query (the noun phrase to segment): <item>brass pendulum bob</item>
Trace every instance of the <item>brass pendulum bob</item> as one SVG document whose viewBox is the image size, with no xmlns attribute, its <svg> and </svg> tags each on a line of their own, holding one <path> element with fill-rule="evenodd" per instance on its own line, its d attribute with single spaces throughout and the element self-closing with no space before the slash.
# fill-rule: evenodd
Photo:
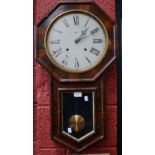
<svg viewBox="0 0 155 155">
<path fill-rule="evenodd" d="M 80 115 L 72 115 L 69 120 L 69 123 L 70 129 L 71 127 L 74 132 L 78 132 L 84 129 L 85 125 L 85 121 L 83 117 Z"/>
</svg>

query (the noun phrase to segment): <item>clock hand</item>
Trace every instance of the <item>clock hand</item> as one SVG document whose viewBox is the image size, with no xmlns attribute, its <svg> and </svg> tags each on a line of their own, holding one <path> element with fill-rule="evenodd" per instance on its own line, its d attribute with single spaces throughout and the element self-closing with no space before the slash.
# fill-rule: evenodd
<svg viewBox="0 0 155 155">
<path fill-rule="evenodd" d="M 91 36 L 89 35 L 91 34 L 80 37 L 75 40 L 75 43 L 78 43 L 83 39 L 89 36 Z"/>
<path fill-rule="evenodd" d="M 85 33 L 89 30 L 88 29 L 87 27 L 84 31 L 81 31 L 81 35 L 76 39 L 75 38 L 75 43 L 78 43 L 81 39 L 82 38 L 87 34 Z"/>
<path fill-rule="evenodd" d="M 99 31 L 99 28 L 95 28 L 94 30 L 90 31 L 90 34 L 88 35 L 86 35 L 86 31 L 89 29 L 85 29 L 83 32 L 82 30 L 82 34 L 83 34 L 84 31 L 84 35 L 81 35 L 80 37 L 75 40 L 75 43 L 79 43 L 82 39 L 86 38 L 91 35 L 93 35 Z"/>
</svg>

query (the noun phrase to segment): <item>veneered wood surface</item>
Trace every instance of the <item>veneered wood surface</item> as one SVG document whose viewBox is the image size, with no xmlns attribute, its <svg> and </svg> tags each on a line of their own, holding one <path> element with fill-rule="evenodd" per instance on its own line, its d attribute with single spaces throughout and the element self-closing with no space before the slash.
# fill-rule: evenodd
<svg viewBox="0 0 155 155">
<path fill-rule="evenodd" d="M 56 140 L 71 148 L 77 152 L 79 152 L 83 150 L 97 141 L 102 139 L 104 136 L 104 121 L 103 102 L 103 82 L 102 77 L 101 79 L 94 83 L 71 83 L 62 84 L 53 80 L 51 82 L 52 87 L 50 88 L 55 90 L 53 92 L 51 89 L 52 94 L 51 101 L 51 111 L 52 125 L 53 123 L 52 130 L 51 129 L 52 136 L 51 137 L 55 140 Z M 76 142 L 70 138 L 67 137 L 60 133 L 62 132 L 61 125 L 62 119 L 61 121 L 62 115 L 62 110 L 61 101 L 60 92 L 66 92 L 71 90 L 74 91 L 84 91 L 89 92 L 94 91 L 95 93 L 95 128 L 96 132 L 92 135 L 90 136 L 80 143 Z"/>
</svg>

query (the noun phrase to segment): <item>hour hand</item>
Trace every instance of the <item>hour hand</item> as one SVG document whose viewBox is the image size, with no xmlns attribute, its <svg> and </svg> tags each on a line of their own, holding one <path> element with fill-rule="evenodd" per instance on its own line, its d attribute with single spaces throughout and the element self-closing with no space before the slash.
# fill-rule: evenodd
<svg viewBox="0 0 155 155">
<path fill-rule="evenodd" d="M 85 36 L 81 36 L 75 40 L 76 45 L 78 43 L 83 39 L 87 37 L 86 34 Z"/>
<path fill-rule="evenodd" d="M 79 41 L 80 43 L 81 38 L 80 37 L 76 39 L 75 40 L 76 45 Z"/>
<path fill-rule="evenodd" d="M 81 41 L 83 39 L 91 35 L 95 35 L 99 30 L 99 28 L 95 28 L 94 30 L 90 31 L 90 34 L 86 35 L 86 33 L 88 29 L 88 28 L 84 30 L 84 32 L 83 30 L 81 36 L 75 40 L 75 43 L 77 43 Z"/>
</svg>

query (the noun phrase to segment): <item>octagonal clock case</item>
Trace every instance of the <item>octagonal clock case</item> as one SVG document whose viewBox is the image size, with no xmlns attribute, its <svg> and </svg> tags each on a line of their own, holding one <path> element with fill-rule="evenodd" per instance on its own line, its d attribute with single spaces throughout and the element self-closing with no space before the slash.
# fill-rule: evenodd
<svg viewBox="0 0 155 155">
<path fill-rule="evenodd" d="M 114 23 L 102 9 L 93 2 L 59 2 L 37 25 L 35 28 L 35 59 L 49 72 L 51 79 L 49 84 L 50 86 L 50 95 L 51 117 L 51 139 L 63 144 L 77 152 L 80 152 L 98 141 L 104 138 L 105 134 L 104 129 L 104 80 L 103 82 L 104 71 L 116 60 L 116 28 Z"/>
</svg>

